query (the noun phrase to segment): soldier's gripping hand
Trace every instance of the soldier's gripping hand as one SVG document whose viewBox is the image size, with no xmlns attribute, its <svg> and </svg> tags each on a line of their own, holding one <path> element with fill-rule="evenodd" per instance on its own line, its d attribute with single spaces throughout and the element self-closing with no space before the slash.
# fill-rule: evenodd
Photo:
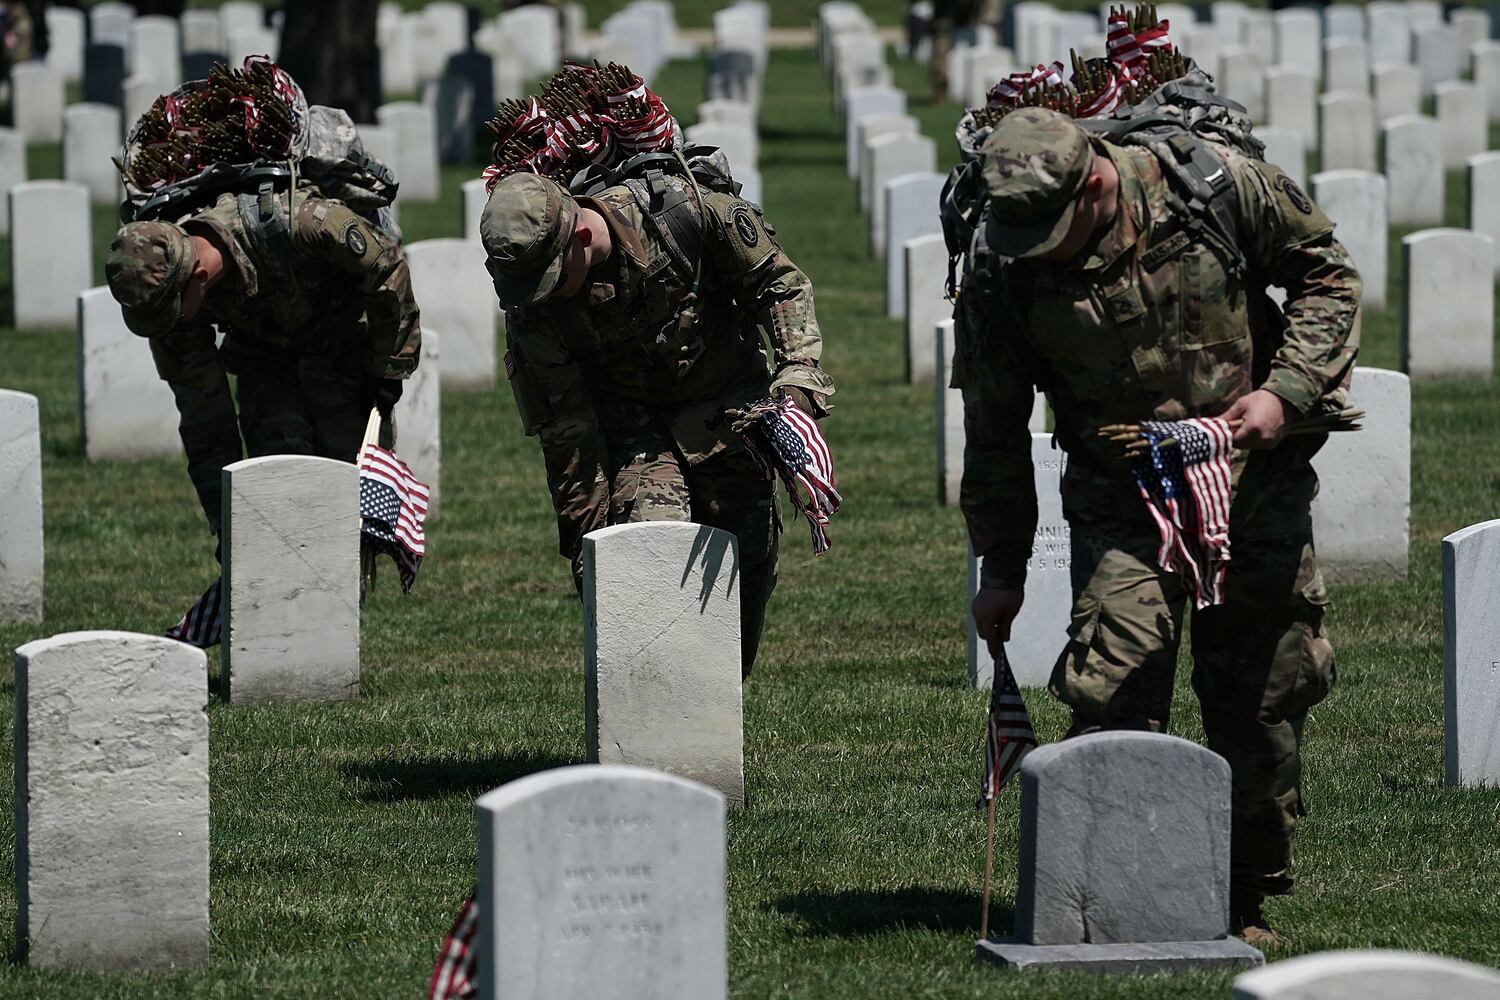
<svg viewBox="0 0 1500 1000">
<path fill-rule="evenodd" d="M 981 587 L 974 597 L 971 607 L 978 635 L 985 642 L 992 657 L 998 659 L 1002 642 L 1009 641 L 1012 623 L 1022 607 L 1024 596 L 1024 591 Z"/>
<path fill-rule="evenodd" d="M 780 397 L 789 398 L 798 409 L 809 416 L 816 418 L 818 411 L 809 394 L 803 389 L 792 386 L 787 386 L 776 389 L 776 394 Z"/>
<path fill-rule="evenodd" d="M 1241 421 L 1234 434 L 1233 443 L 1236 447 L 1251 449 L 1272 449 L 1284 439 L 1290 408 L 1279 396 L 1267 390 L 1262 389 L 1253 391 L 1235 401 L 1222 417 L 1230 422 Z"/>
<path fill-rule="evenodd" d="M 390 420 L 395 406 L 402 397 L 404 384 L 402 380 L 371 376 L 366 378 L 366 392 L 369 399 L 369 405 L 377 409 L 382 419 L 388 421 Z"/>
</svg>

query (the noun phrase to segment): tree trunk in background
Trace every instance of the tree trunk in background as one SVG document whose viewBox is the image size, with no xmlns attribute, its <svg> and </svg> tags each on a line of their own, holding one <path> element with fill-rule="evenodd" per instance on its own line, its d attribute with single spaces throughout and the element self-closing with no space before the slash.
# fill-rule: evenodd
<svg viewBox="0 0 1500 1000">
<path fill-rule="evenodd" d="M 346 109 L 355 123 L 373 122 L 380 95 L 378 76 L 379 65 L 374 5 L 366 0 L 321 0 L 285 4 L 278 64 L 288 71 L 303 89 L 309 102 Z"/>
</svg>

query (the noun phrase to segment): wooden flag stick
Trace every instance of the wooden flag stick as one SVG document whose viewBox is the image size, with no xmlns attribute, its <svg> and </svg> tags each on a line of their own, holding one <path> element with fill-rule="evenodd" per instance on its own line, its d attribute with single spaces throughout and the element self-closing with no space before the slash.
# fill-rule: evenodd
<svg viewBox="0 0 1500 1000">
<path fill-rule="evenodd" d="M 985 868 L 984 874 L 981 928 L 981 940 L 987 940 L 990 909 L 995 824 L 998 794 L 989 799 L 988 810 Z"/>
</svg>

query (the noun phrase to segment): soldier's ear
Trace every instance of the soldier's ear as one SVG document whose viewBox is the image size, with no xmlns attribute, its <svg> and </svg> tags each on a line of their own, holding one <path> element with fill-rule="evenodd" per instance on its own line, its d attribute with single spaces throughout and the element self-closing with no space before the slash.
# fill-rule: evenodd
<svg viewBox="0 0 1500 1000">
<path fill-rule="evenodd" d="M 581 217 L 575 225 L 575 238 L 579 241 L 580 245 L 586 248 L 591 246 L 594 242 L 594 235 L 592 230 Z"/>
</svg>

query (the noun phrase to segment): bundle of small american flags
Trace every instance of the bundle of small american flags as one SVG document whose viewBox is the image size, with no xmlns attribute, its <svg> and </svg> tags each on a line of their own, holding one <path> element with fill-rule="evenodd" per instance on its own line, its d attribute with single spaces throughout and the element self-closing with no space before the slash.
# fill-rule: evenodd
<svg viewBox="0 0 1500 1000">
<path fill-rule="evenodd" d="M 1233 445 L 1233 432 L 1228 422 L 1219 418 L 1195 418 L 1176 422 L 1142 422 L 1139 427 L 1148 449 L 1131 464 L 1135 481 L 1160 534 L 1158 562 L 1163 569 L 1181 574 L 1193 595 L 1197 609 L 1222 603 L 1224 581 L 1230 558 L 1229 525 Z"/>
<path fill-rule="evenodd" d="M 388 553 L 397 565 L 403 593 L 410 591 L 425 552 L 424 522 L 428 507 L 429 487 L 416 479 L 408 466 L 391 451 L 371 443 L 363 446 L 358 459 L 360 474 L 360 512 L 362 520 L 362 545 L 376 554 Z"/>
<path fill-rule="evenodd" d="M 988 717 L 986 746 L 980 803 L 981 807 L 996 798 L 1001 790 L 1018 769 L 1026 754 L 1037 745 L 1036 735 L 1004 649 L 1002 647 L 995 663 L 991 698 Z"/>
<path fill-rule="evenodd" d="M 428 1000 L 467 1000 L 477 995 L 479 978 L 477 955 L 474 944 L 478 928 L 478 904 L 472 893 L 463 903 L 458 915 L 443 942 L 428 986 Z"/>
<path fill-rule="evenodd" d="M 838 511 L 842 499 L 836 488 L 831 452 L 814 418 L 805 413 L 788 397 L 766 398 L 746 405 L 736 426 L 746 425 L 745 440 L 751 453 L 768 473 L 779 476 L 786 488 L 798 513 L 806 517 L 811 529 L 814 554 L 822 554 L 832 546 L 826 531 L 832 514 Z"/>
</svg>

